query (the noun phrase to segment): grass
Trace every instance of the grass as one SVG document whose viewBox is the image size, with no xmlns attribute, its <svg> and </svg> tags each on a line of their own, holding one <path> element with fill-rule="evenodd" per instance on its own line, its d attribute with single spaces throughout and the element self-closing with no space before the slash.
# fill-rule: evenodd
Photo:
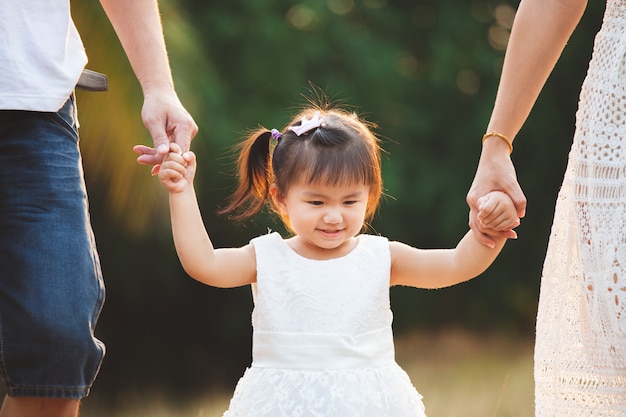
<svg viewBox="0 0 626 417">
<path fill-rule="evenodd" d="M 418 391 L 423 395 L 428 417 L 533 417 L 532 340 L 494 335 L 476 334 L 458 330 L 447 330 L 437 333 L 415 333 L 396 338 L 396 360 L 407 372 Z M 85 417 L 220 417 L 227 407 L 232 392 L 224 393 L 208 393 L 205 398 L 200 398 L 182 407 L 169 404 L 160 399 L 165 396 L 157 394 L 133 398 L 115 410 L 98 411 L 98 397 L 85 399 L 81 415 Z M 242 372 L 246 365 L 242 363 Z"/>
<path fill-rule="evenodd" d="M 396 358 L 398 362 L 409 374 L 415 386 L 424 397 L 427 415 L 433 417 L 534 417 L 534 387 L 532 371 L 533 363 L 533 340 L 513 339 L 495 335 L 480 335 L 459 331 L 447 331 L 433 335 L 413 334 L 398 340 Z"/>
</svg>

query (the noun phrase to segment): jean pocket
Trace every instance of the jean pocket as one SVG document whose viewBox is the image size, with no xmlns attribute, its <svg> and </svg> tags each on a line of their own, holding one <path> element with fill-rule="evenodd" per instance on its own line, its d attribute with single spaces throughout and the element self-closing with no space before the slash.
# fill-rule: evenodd
<svg viewBox="0 0 626 417">
<path fill-rule="evenodd" d="M 69 132 L 74 136 L 78 137 L 78 120 L 74 94 L 72 94 L 67 100 L 63 106 L 56 112 L 46 113 L 47 117 L 52 121 L 65 129 Z"/>
</svg>

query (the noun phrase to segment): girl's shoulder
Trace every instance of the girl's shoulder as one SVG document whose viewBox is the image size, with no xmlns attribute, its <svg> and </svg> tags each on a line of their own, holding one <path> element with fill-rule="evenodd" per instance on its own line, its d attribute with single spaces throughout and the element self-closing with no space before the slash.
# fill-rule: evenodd
<svg viewBox="0 0 626 417">
<path fill-rule="evenodd" d="M 277 232 L 268 231 L 268 233 L 254 238 L 250 240 L 250 244 L 254 250 L 258 258 L 259 255 L 284 256 L 287 246 L 281 235 Z"/>
<path fill-rule="evenodd" d="M 267 231 L 269 232 L 265 234 L 254 238 L 250 240 L 250 243 L 254 245 L 255 244 L 266 244 L 272 242 L 276 243 L 277 242 L 283 242 L 283 239 L 281 235 L 277 232 L 273 232 L 270 230 Z"/>
<path fill-rule="evenodd" d="M 365 234 L 362 234 L 358 235 L 359 239 L 364 239 L 365 241 L 372 242 L 377 242 L 381 243 L 388 242 L 388 238 L 384 237 L 385 236 L 369 234 L 363 233 Z"/>
<path fill-rule="evenodd" d="M 380 247 L 384 246 L 389 247 L 389 241 L 386 237 L 379 235 L 366 234 L 362 234 L 358 236 L 359 241 L 359 245 L 370 247 Z"/>
<path fill-rule="evenodd" d="M 368 234 L 362 234 L 358 236 L 359 241 L 355 253 L 366 258 L 378 258 L 382 257 L 386 259 L 390 259 L 390 245 L 388 239 L 384 236 Z"/>
</svg>

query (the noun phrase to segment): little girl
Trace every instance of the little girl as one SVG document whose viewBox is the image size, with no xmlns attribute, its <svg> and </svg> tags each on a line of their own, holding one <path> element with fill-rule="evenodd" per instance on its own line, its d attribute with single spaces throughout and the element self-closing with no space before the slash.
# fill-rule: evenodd
<svg viewBox="0 0 626 417">
<path fill-rule="evenodd" d="M 421 396 L 395 361 L 389 293 L 390 285 L 403 285 L 424 288 L 438 288 L 457 284 L 479 275 L 491 264 L 504 245 L 503 230 L 514 236 L 512 229 L 520 223 L 513 205 L 506 193 L 494 192 L 483 198 L 479 217 L 485 226 L 493 229 L 494 248 L 488 248 L 476 241 L 470 231 L 453 250 L 422 250 L 378 236 L 361 233 L 377 209 L 382 188 L 379 144 L 368 123 L 342 110 L 319 107 L 304 110 L 283 131 L 260 129 L 241 144 L 239 162 L 239 185 L 224 212 L 233 212 L 240 219 L 256 214 L 267 202 L 294 235 L 286 240 L 275 232 L 252 239 L 250 243 L 240 248 L 215 249 L 203 225 L 193 185 L 196 163 L 193 152 L 181 153 L 176 143 L 160 167 L 159 178 L 169 193 L 174 242 L 182 265 L 189 275 L 206 284 L 218 287 L 234 287 L 252 284 L 255 308 L 252 314 L 253 334 L 253 362 L 238 383 L 225 416 L 268 417 L 320 416 L 327 417 L 398 417 L 425 416 Z"/>
</svg>

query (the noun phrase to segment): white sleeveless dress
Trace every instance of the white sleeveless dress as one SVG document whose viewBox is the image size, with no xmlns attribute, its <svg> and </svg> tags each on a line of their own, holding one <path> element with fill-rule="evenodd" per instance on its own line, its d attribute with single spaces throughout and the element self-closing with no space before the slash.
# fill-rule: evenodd
<svg viewBox="0 0 626 417">
<path fill-rule="evenodd" d="M 538 313 L 535 355 L 535 394 L 536 415 L 542 417 L 579 416 L 589 417 L 626 416 L 626 28 L 626 0 L 608 0 L 602 28 L 596 36 L 592 60 L 581 92 L 574 139 L 564 180 L 558 198 L 542 279 Z"/>
<path fill-rule="evenodd" d="M 253 334 L 253 362 L 238 383 L 225 417 L 425 417 L 421 396 L 412 385 L 408 376 L 395 362 L 389 294 L 390 264 L 389 244 L 386 238 L 360 234 L 356 248 L 344 257 L 323 261 L 304 258 L 290 248 L 277 232 L 251 240 L 257 256 L 257 283 L 252 286 L 255 307 L 252 314 Z"/>
</svg>

